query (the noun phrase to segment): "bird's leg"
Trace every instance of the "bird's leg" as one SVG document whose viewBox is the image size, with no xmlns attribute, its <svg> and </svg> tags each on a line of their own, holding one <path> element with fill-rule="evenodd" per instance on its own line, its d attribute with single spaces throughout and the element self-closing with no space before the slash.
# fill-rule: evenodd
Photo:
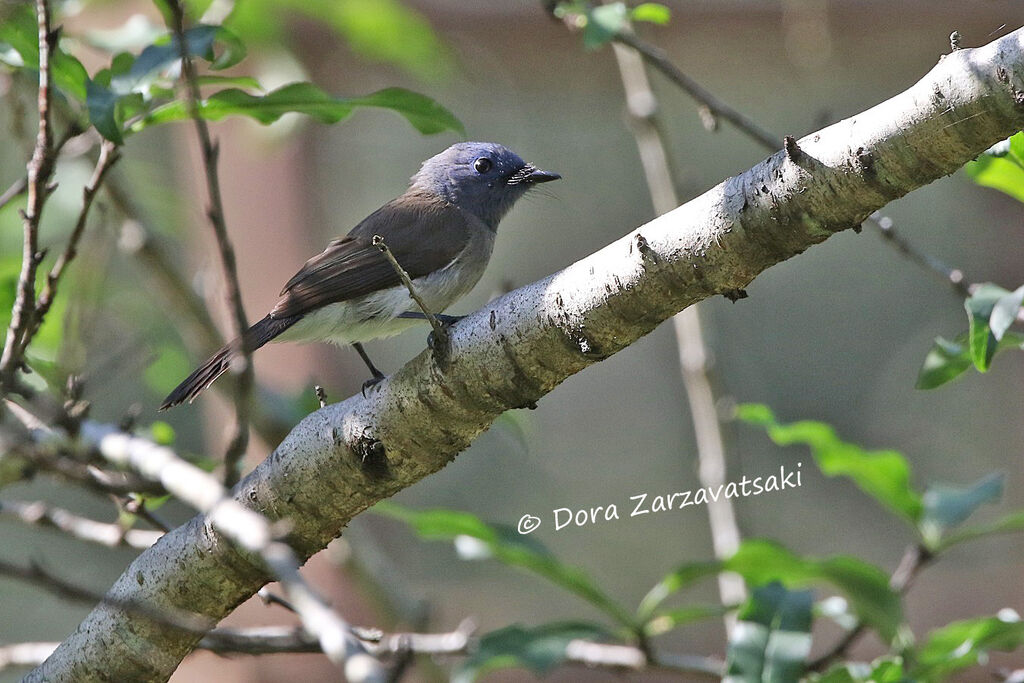
<svg viewBox="0 0 1024 683">
<path fill-rule="evenodd" d="M 352 345 L 366 365 L 372 375 L 371 379 L 366 380 L 362 386 L 362 395 L 366 398 L 366 390 L 384 380 L 386 376 L 378 369 L 374 365 L 366 353 L 361 343 L 355 341 Z"/>
</svg>

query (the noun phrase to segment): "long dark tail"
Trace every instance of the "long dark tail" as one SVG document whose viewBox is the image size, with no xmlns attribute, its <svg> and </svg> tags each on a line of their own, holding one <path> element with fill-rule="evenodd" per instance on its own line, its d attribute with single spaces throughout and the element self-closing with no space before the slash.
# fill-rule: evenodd
<svg viewBox="0 0 1024 683">
<path fill-rule="evenodd" d="M 240 340 L 237 339 L 226 345 L 199 367 L 173 390 L 165 399 L 159 410 L 162 411 L 178 405 L 186 401 L 191 402 L 225 372 L 229 369 L 234 358 L 238 356 L 241 348 Z M 301 315 L 282 318 L 273 318 L 269 315 L 250 327 L 242 337 L 250 353 L 261 347 L 282 333 L 301 319 Z"/>
</svg>

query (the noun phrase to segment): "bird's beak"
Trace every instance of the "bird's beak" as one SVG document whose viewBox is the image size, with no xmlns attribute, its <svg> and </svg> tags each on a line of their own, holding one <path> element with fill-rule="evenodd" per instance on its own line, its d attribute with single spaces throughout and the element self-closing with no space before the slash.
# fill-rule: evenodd
<svg viewBox="0 0 1024 683">
<path fill-rule="evenodd" d="M 507 181 L 507 185 L 526 184 L 534 184 L 553 181 L 561 178 L 560 174 L 541 170 L 529 164 L 517 171 L 510 176 Z"/>
</svg>

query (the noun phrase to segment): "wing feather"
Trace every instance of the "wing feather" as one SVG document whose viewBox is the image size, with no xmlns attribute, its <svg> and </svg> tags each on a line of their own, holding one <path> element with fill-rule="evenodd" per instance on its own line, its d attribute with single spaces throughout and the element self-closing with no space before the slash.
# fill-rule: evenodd
<svg viewBox="0 0 1024 683">
<path fill-rule="evenodd" d="M 469 220 L 462 211 L 453 205 L 430 195 L 410 191 L 386 204 L 362 221 L 345 237 L 331 241 L 324 251 L 310 259 L 286 284 L 270 316 L 276 318 L 305 314 L 329 304 L 348 300 L 401 284 L 399 277 L 383 254 L 372 243 L 373 235 L 381 235 L 397 260 L 413 279 L 424 276 L 451 263 L 466 246 L 470 235 Z"/>
</svg>

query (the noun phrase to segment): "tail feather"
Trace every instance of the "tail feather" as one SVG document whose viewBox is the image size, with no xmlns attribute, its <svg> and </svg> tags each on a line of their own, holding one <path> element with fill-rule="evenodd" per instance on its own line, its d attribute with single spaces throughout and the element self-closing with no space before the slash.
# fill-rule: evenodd
<svg viewBox="0 0 1024 683">
<path fill-rule="evenodd" d="M 236 339 L 223 347 L 178 385 L 166 398 L 158 410 L 162 411 L 194 399 L 230 368 L 233 360 L 239 355 L 241 348 L 240 340 Z M 275 338 L 301 319 L 301 315 L 279 318 L 273 318 L 269 315 L 250 327 L 242 337 L 247 349 L 251 353 Z"/>
</svg>

